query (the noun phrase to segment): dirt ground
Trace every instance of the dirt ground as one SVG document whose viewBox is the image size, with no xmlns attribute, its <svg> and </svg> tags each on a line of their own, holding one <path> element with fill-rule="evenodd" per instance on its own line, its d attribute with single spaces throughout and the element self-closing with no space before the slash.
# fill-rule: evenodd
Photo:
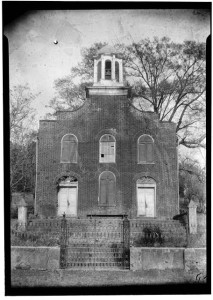
<svg viewBox="0 0 213 300">
<path fill-rule="evenodd" d="M 126 286 L 130 285 L 163 284 L 174 284 L 179 283 L 183 284 L 188 283 L 206 283 L 206 274 L 199 272 L 186 272 L 182 270 L 170 270 L 162 271 L 158 270 L 138 271 L 104 271 L 106 270 L 95 271 L 62 270 L 51 271 L 27 270 L 12 270 L 11 275 L 11 285 L 14 287 L 34 287 L 38 286 L 53 287 L 59 287 L 63 286 L 72 287 L 79 287 L 84 286 L 88 287 L 103 286 Z"/>
</svg>

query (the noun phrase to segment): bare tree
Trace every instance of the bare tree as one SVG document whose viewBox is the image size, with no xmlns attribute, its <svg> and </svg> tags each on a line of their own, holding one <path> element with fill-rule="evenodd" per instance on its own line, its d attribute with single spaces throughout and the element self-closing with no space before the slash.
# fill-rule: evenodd
<svg viewBox="0 0 213 300">
<path fill-rule="evenodd" d="M 122 47 L 125 58 L 125 66 L 129 81 L 134 85 L 133 94 L 133 98 L 136 98 L 141 109 L 144 109 L 144 104 L 152 107 L 155 112 L 159 114 L 160 120 L 178 123 L 177 124 L 176 132 L 180 142 L 178 143 L 190 148 L 201 147 L 205 147 L 205 110 L 206 106 L 205 99 L 205 92 L 206 88 L 205 83 L 205 44 L 187 41 L 182 44 L 178 44 L 172 43 L 169 39 L 164 37 L 160 41 L 157 37 L 152 41 L 148 39 L 143 40 L 128 47 Z"/>
<path fill-rule="evenodd" d="M 32 93 L 27 85 L 23 86 L 19 85 L 13 87 L 10 92 L 10 185 L 12 191 L 33 191 L 34 187 L 35 165 L 35 140 L 36 136 L 35 127 L 34 110 L 31 106 L 33 99 L 34 101 L 37 95 L 33 94 Z"/>
<path fill-rule="evenodd" d="M 114 45 L 123 55 L 125 79 L 128 85 L 132 86 L 132 102 L 142 110 L 152 110 L 159 115 L 160 120 L 165 121 L 174 122 L 177 124 L 176 131 L 180 144 L 190 148 L 205 147 L 205 110 L 206 106 L 205 95 L 205 45 L 202 43 L 197 43 L 193 41 L 187 41 L 182 44 L 176 44 L 171 42 L 169 38 L 164 37 L 163 39 L 154 38 L 154 40 L 146 39 L 140 41 L 129 46 L 121 45 Z M 56 97 L 50 101 L 50 105 L 54 110 L 71 108 L 71 109 L 79 107 L 85 100 L 85 86 L 92 85 L 93 73 L 93 65 L 94 57 L 99 49 L 106 44 L 101 43 L 96 43 L 90 47 L 82 49 L 82 61 L 75 67 L 71 68 L 71 75 L 55 80 Z"/>
</svg>

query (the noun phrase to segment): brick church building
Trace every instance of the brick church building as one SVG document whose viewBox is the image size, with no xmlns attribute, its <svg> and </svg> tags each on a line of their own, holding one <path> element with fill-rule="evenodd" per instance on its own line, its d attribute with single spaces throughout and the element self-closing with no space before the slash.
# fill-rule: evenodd
<svg viewBox="0 0 213 300">
<path fill-rule="evenodd" d="M 130 90 L 123 84 L 123 70 L 122 59 L 110 46 L 106 46 L 100 50 L 94 60 L 94 85 L 86 89 L 86 101 L 81 107 L 75 110 L 58 111 L 56 120 L 40 120 L 37 155 L 37 170 L 35 210 L 38 215 L 44 217 L 60 217 L 65 213 L 67 217 L 84 219 L 90 216 L 120 217 L 126 214 L 129 219 L 148 219 L 169 220 L 179 213 L 178 180 L 176 137 L 176 124 L 169 122 L 163 122 L 159 120 L 159 116 L 154 112 L 137 110 L 129 100 Z"/>
</svg>

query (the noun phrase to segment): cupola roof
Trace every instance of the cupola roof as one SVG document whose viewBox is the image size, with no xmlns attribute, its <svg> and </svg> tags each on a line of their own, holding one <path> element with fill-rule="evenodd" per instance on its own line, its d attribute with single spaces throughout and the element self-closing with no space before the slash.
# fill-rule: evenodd
<svg viewBox="0 0 213 300">
<path fill-rule="evenodd" d="M 117 52 L 113 47 L 109 45 L 105 45 L 105 46 L 98 50 L 97 54 L 115 54 Z"/>
</svg>

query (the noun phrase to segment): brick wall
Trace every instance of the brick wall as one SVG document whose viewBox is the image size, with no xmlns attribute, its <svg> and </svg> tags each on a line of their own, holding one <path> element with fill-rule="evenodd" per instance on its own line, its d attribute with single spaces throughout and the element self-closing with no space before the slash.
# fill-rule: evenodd
<svg viewBox="0 0 213 300">
<path fill-rule="evenodd" d="M 81 108 L 72 112 L 68 111 L 62 112 L 58 112 L 56 121 L 40 121 L 38 152 L 38 171 L 36 196 L 37 206 L 37 211 L 40 215 L 47 216 L 57 216 L 57 189 L 56 182 L 59 177 L 63 175 L 74 175 L 78 180 L 78 216 L 84 217 L 88 214 L 128 214 L 130 218 L 135 218 L 137 213 L 136 198 L 136 180 L 142 176 L 151 176 L 156 182 L 156 214 L 157 218 L 171 218 L 179 212 L 178 203 L 178 186 L 175 124 L 166 122 L 159 122 L 158 117 L 154 112 L 141 112 L 132 106 L 129 102 L 126 96 L 91 96 Z M 99 175 L 106 170 L 112 171 L 116 177 L 116 207 L 98 207 L 99 180 Z M 143 134 L 148 134 L 152 136 L 154 140 L 154 150 L 155 164 L 137 164 L 137 138 Z M 61 139 L 67 133 L 75 134 L 78 140 L 78 163 L 60 163 Z M 104 164 L 99 162 L 99 140 L 102 135 L 107 133 L 114 135 L 116 142 L 116 163 Z"/>
</svg>

